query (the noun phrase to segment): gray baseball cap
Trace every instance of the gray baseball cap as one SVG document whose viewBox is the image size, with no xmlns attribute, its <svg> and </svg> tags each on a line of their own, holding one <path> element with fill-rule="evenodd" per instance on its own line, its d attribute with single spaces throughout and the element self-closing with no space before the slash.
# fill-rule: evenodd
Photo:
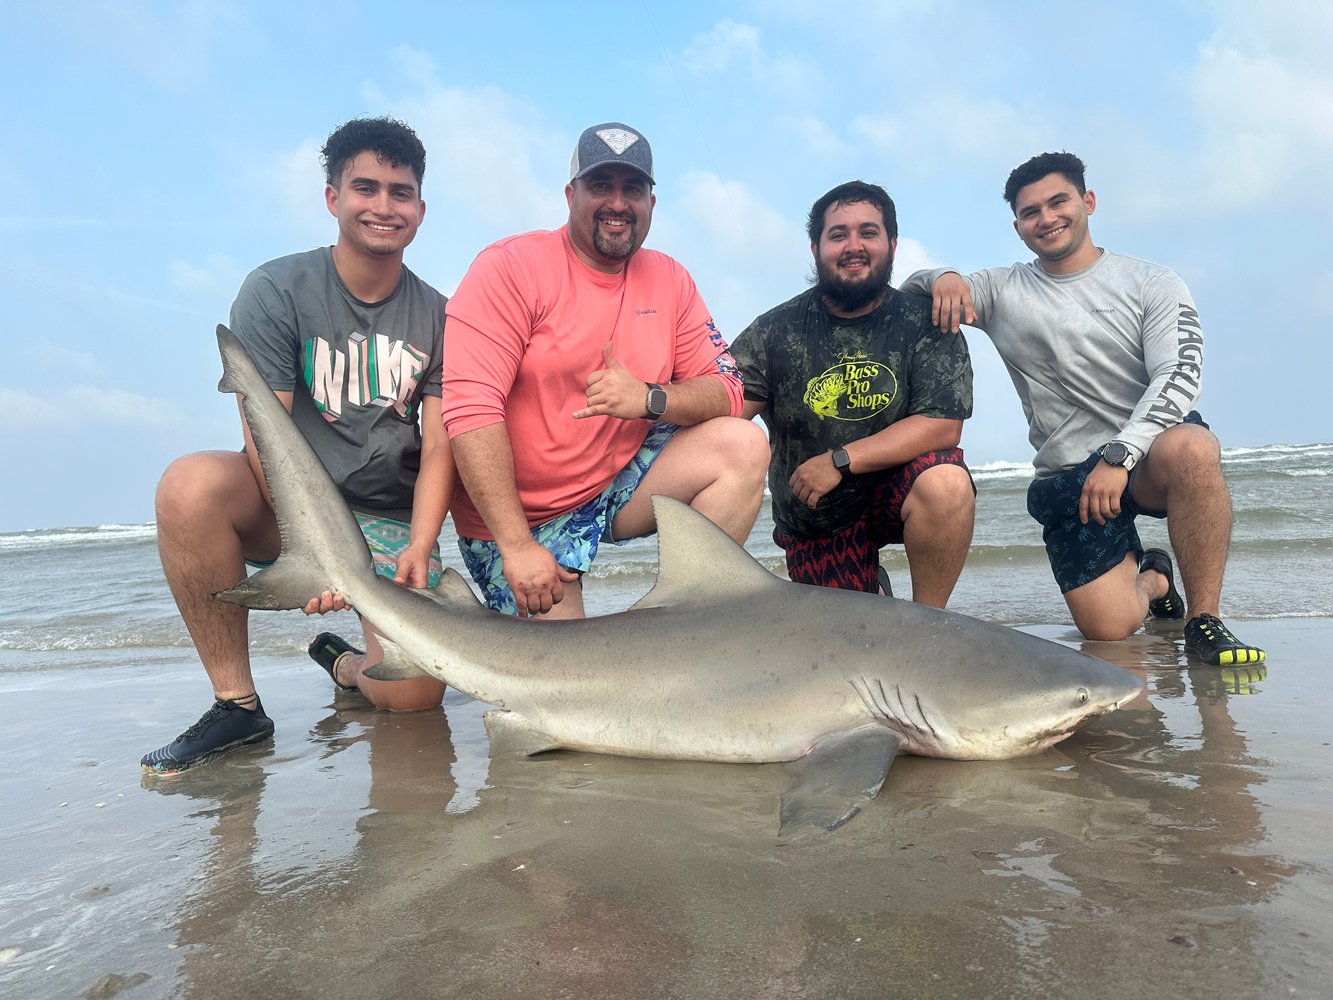
<svg viewBox="0 0 1333 1000">
<path fill-rule="evenodd" d="M 622 123 L 610 122 L 589 127 L 581 134 L 572 158 L 570 178 L 571 182 L 597 167 L 609 164 L 622 164 L 633 168 L 646 175 L 650 183 L 655 183 L 652 170 L 652 154 L 648 140 L 632 129 Z"/>
</svg>

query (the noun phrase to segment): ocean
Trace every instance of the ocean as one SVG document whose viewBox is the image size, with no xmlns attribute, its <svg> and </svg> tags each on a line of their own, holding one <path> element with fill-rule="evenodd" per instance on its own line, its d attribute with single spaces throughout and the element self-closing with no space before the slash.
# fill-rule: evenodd
<svg viewBox="0 0 1333 1000">
<path fill-rule="evenodd" d="M 160 572 L 153 524 L 80 526 L 0 534 L 0 674 L 114 667 L 127 659 L 175 671 L 199 669 L 188 652 L 190 643 Z M 1235 525 L 1223 599 L 1224 617 L 1242 619 L 1317 617 L 1333 614 L 1333 443 L 1227 449 L 1223 459 L 1235 510 Z M 1025 513 L 1025 491 L 1032 472 L 1028 463 L 995 462 L 972 469 L 978 490 L 976 528 L 968 560 L 951 602 L 951 610 L 1006 624 L 1068 623 L 1068 613 L 1051 578 L 1037 525 Z M 651 588 L 656 570 L 656 540 L 648 537 L 622 546 L 604 546 L 585 586 L 589 613 L 604 614 L 625 609 Z M 310 636 L 324 628 L 357 630 L 337 618 L 318 623 L 297 612 L 252 614 L 252 646 L 256 656 L 304 656 Z M 772 572 L 785 573 L 781 553 L 771 540 L 772 522 L 766 501 L 746 548 Z M 898 596 L 910 594 L 910 581 L 902 548 L 889 548 L 883 556 Z M 1145 544 L 1169 547 L 1163 522 L 1139 519 Z M 464 573 L 450 521 L 440 539 L 445 562 Z"/>
<path fill-rule="evenodd" d="M 788 778 L 782 766 L 639 760 L 595 754 L 492 755 L 479 704 L 450 689 L 441 712 L 375 712 L 358 694 L 337 691 L 305 655 L 310 636 L 326 627 L 357 635 L 352 615 L 313 620 L 295 611 L 251 615 L 255 680 L 277 729 L 274 740 L 166 779 L 140 773 L 139 756 L 171 739 L 208 704 L 209 686 L 160 574 L 152 525 L 80 526 L 0 535 L 0 804 L 0 997 L 432 996 L 477 1000 L 578 996 L 594 998 L 1172 995 L 1178 997 L 1333 996 L 1333 850 L 1329 849 L 1328 650 L 1333 639 L 1333 443 L 1227 450 L 1224 459 L 1237 513 L 1223 612 L 1270 655 L 1260 667 L 1202 668 L 1182 653 L 1179 623 L 1152 626 L 1120 643 L 1080 642 L 1050 576 L 1038 532 L 1024 512 L 1028 465 L 1000 462 L 974 470 L 979 492 L 975 542 L 951 606 L 1104 657 L 1143 679 L 1143 696 L 1043 753 L 1010 761 L 896 760 L 881 792 L 839 831 L 779 842 L 777 806 Z M 646 540 L 605 550 L 587 587 L 594 614 L 625 608 L 653 585 L 656 545 Z M 772 570 L 782 570 L 765 513 L 747 547 Z M 901 551 L 885 557 L 898 595 L 910 589 Z M 1161 524 L 1142 525 L 1148 544 L 1165 542 Z"/>
</svg>

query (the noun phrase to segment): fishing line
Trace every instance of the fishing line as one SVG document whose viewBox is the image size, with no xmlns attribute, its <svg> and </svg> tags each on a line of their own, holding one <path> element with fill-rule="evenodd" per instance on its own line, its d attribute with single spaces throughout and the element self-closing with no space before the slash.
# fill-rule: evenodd
<svg viewBox="0 0 1333 1000">
<path fill-rule="evenodd" d="M 737 222 L 741 223 L 741 214 L 732 199 L 730 189 L 723 177 L 712 148 L 705 135 L 667 49 L 653 19 L 646 0 L 641 0 L 641 5 L 664 58 L 669 68 L 706 155 Z"/>
</svg>

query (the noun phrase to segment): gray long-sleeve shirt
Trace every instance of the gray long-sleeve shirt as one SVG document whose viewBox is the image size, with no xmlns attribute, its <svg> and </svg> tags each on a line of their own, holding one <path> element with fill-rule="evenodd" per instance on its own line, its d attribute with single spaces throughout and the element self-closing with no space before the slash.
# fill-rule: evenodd
<svg viewBox="0 0 1333 1000">
<path fill-rule="evenodd" d="M 1200 321 L 1188 289 L 1176 273 L 1159 265 L 1105 251 L 1092 266 L 1070 275 L 1049 275 L 1035 262 L 984 270 L 964 276 L 970 288 L 979 327 L 991 337 L 1014 382 L 1029 423 L 1029 440 L 1036 450 L 1034 465 L 1037 476 L 1046 477 L 1077 465 L 1109 440 L 1121 440 L 1141 458 L 1159 432 L 1177 423 L 1195 405 L 1202 387 L 1203 338 Z M 929 294 L 934 280 L 952 268 L 911 274 L 901 285 L 902 291 Z"/>
</svg>

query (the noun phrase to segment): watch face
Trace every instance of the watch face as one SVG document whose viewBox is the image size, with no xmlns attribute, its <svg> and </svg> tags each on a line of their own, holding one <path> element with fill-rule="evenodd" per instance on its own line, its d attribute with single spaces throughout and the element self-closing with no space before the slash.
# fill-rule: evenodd
<svg viewBox="0 0 1333 1000">
<path fill-rule="evenodd" d="M 1112 442 L 1105 446 L 1103 450 L 1102 456 L 1108 464 L 1116 466 L 1122 466 L 1125 462 L 1128 456 L 1128 449 L 1123 443 L 1117 442 Z"/>
<path fill-rule="evenodd" d="M 840 449 L 833 450 L 832 457 L 833 464 L 836 469 L 844 472 L 848 470 L 850 465 L 850 458 L 845 449 Z"/>
<path fill-rule="evenodd" d="M 667 400 L 665 391 L 659 387 L 654 387 L 649 390 L 647 401 L 647 408 L 650 414 L 654 417 L 661 417 L 664 413 L 667 406 Z"/>
</svg>

